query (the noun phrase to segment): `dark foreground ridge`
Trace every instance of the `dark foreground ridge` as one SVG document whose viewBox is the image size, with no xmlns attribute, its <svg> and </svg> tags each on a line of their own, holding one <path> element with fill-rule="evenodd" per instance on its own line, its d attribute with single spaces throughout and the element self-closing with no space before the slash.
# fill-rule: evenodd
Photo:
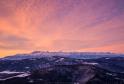
<svg viewBox="0 0 124 84">
<path fill-rule="evenodd" d="M 92 65 L 82 64 L 77 64 L 75 65 L 59 65 L 52 67 L 41 69 L 36 70 L 32 72 L 29 76 L 23 77 L 16 77 L 5 80 L 0 82 L 0 84 L 124 84 L 124 74 L 116 73 L 113 72 L 113 73 L 109 71 L 96 67 Z"/>
<path fill-rule="evenodd" d="M 51 57 L 35 58 L 31 59 L 15 60 L 1 60 L 0 63 L 0 84 L 124 84 L 124 57 L 104 57 L 96 59 L 79 59 L 64 57 L 58 56 L 55 56 Z"/>
</svg>

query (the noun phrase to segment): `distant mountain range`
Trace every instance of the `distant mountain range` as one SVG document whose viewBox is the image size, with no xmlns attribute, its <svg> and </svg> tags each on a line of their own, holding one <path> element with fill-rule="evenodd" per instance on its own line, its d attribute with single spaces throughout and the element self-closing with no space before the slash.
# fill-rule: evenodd
<svg viewBox="0 0 124 84">
<path fill-rule="evenodd" d="M 29 54 L 19 54 L 2 58 L 0 60 L 0 84 L 124 84 L 124 56 L 123 54 L 105 53 L 100 53 L 80 52 L 46 52 L 36 51 Z"/>
<path fill-rule="evenodd" d="M 45 51 L 47 52 L 43 51 L 34 51 L 34 52 L 27 54 L 18 54 L 11 56 L 7 56 L 3 58 L 0 59 L 5 60 L 20 60 L 24 59 L 37 58 L 47 57 L 58 56 L 67 57 L 81 59 L 94 59 L 104 57 L 124 57 L 124 54 L 118 54 L 107 52 L 51 52 Z"/>
</svg>

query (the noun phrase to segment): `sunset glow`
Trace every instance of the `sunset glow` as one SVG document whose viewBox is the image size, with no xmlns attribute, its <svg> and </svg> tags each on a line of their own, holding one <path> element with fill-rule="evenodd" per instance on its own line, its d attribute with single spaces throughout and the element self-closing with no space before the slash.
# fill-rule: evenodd
<svg viewBox="0 0 124 84">
<path fill-rule="evenodd" d="M 95 52 L 107 52 L 124 53 L 124 0 L 0 0 L 0 57 L 4 56 L 18 53 L 36 51 L 34 50 L 57 51 L 79 51 L 90 52 L 88 51 Z"/>
</svg>

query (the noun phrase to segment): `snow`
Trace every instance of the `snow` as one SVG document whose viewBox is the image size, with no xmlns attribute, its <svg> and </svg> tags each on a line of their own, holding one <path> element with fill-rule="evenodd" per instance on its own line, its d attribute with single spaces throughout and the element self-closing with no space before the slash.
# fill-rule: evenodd
<svg viewBox="0 0 124 84">
<path fill-rule="evenodd" d="M 9 77 L 1 79 L 0 80 L 5 80 L 18 77 L 25 77 L 31 75 L 29 73 L 21 72 L 15 72 L 7 71 L 3 71 L 1 72 L 0 73 L 1 74 L 19 74 L 17 75 L 16 75 Z"/>
<path fill-rule="evenodd" d="M 104 58 L 107 59 L 111 59 L 109 58 Z"/>
<path fill-rule="evenodd" d="M 49 57 L 56 56 L 60 56 L 73 58 L 82 59 L 90 59 L 94 58 L 94 59 L 102 57 L 116 57 L 121 56 L 119 57 L 124 57 L 124 54 L 118 54 L 106 52 L 51 52 L 45 51 L 47 52 L 43 51 L 34 51 L 34 52 L 27 54 L 17 54 L 12 56 L 8 56 L 0 59 L 3 60 L 18 60 L 29 59 L 36 60 L 32 58 L 36 58 Z"/>
<path fill-rule="evenodd" d="M 94 65 L 98 65 L 98 63 L 93 63 L 85 62 L 82 64 Z"/>
<path fill-rule="evenodd" d="M 8 71 L 3 71 L 1 72 L 0 73 L 1 74 L 15 74 L 19 73 L 23 73 L 25 72 L 20 72 Z"/>
<path fill-rule="evenodd" d="M 106 74 L 110 75 L 114 75 L 111 73 L 106 73 Z"/>
<path fill-rule="evenodd" d="M 56 62 L 59 62 L 64 60 L 64 58 L 60 58 L 59 60 L 56 60 Z"/>
<path fill-rule="evenodd" d="M 31 75 L 27 73 L 23 73 L 25 74 L 21 74 L 14 77 L 25 77 Z"/>
<path fill-rule="evenodd" d="M 31 67 L 26 67 L 24 68 L 29 69 Z"/>
</svg>

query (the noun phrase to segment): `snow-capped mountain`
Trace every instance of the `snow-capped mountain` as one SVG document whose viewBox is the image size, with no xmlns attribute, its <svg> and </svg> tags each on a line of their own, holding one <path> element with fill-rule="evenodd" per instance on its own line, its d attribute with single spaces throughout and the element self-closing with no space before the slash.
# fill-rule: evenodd
<svg viewBox="0 0 124 84">
<path fill-rule="evenodd" d="M 113 82 L 109 84 L 114 84 L 120 83 L 118 84 L 124 84 L 124 55 L 122 54 L 107 53 L 99 52 L 101 53 L 81 52 L 48 52 L 37 51 L 27 54 L 17 54 L 12 56 L 8 56 L 1 59 L 0 60 L 0 84 L 42 84 L 47 84 L 50 82 L 54 82 L 53 84 L 57 84 L 55 82 L 68 82 L 68 84 L 108 84 L 107 82 Z"/>
<path fill-rule="evenodd" d="M 24 59 L 37 58 L 47 57 L 58 56 L 67 57 L 79 59 L 94 59 L 104 57 L 124 57 L 124 54 L 118 54 L 107 52 L 51 52 L 45 51 L 47 52 L 43 51 L 34 51 L 34 52 L 27 54 L 17 54 L 12 56 L 8 56 L 0 59 L 3 60 L 20 60 Z"/>
</svg>

